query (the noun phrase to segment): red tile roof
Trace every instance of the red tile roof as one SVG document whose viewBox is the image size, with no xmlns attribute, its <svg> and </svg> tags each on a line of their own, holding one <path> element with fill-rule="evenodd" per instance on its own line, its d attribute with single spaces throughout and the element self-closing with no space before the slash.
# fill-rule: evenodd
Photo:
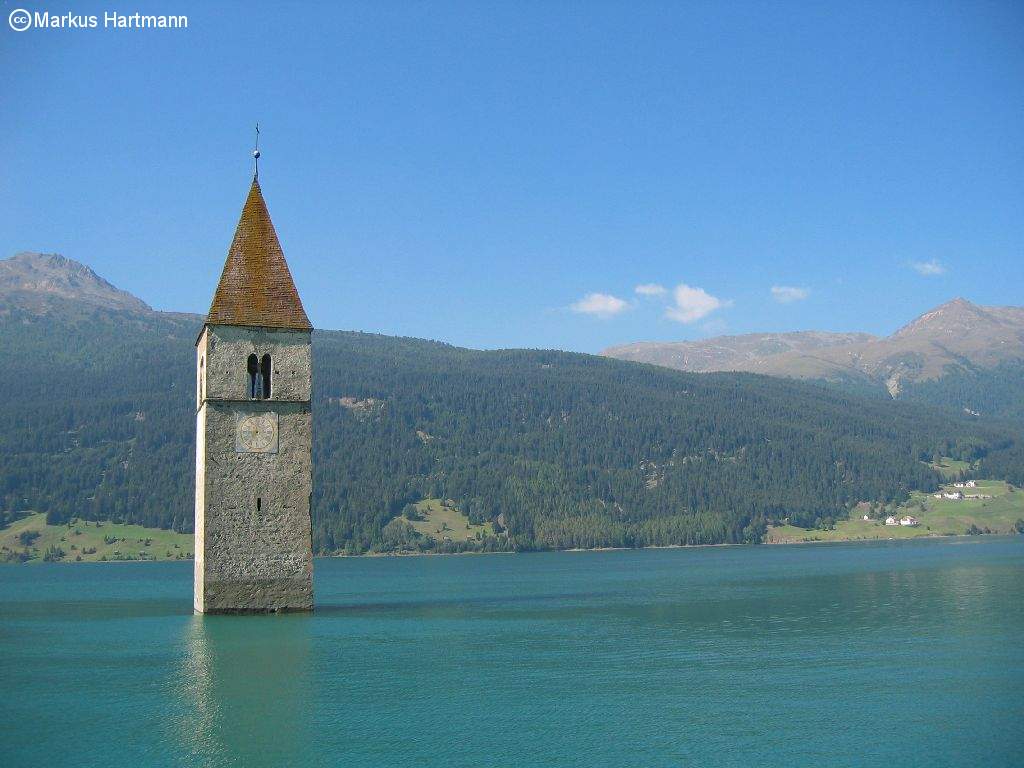
<svg viewBox="0 0 1024 768">
<path fill-rule="evenodd" d="M 258 183 L 254 177 L 206 321 L 210 324 L 251 326 L 308 330 L 312 327 L 304 310 L 286 262 Z"/>
</svg>

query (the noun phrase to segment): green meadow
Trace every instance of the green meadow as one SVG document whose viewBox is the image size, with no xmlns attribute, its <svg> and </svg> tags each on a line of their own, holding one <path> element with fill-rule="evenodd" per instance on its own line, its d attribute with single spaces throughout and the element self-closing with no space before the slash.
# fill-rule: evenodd
<svg viewBox="0 0 1024 768">
<path fill-rule="evenodd" d="M 788 525 L 770 527 L 766 536 L 767 543 L 791 543 L 821 541 L 838 541 L 917 538 L 927 536 L 965 535 L 972 532 L 1006 534 L 1018 532 L 1018 521 L 1024 520 L 1024 491 L 1001 481 L 979 480 L 975 488 L 955 489 L 951 483 L 943 486 L 942 490 L 950 492 L 959 490 L 967 494 L 987 495 L 993 498 L 955 500 L 937 499 L 931 494 L 915 492 L 905 504 L 879 513 L 880 519 L 862 520 L 863 508 L 858 508 L 849 520 L 838 521 L 832 530 L 806 529 Z M 890 514 L 898 518 L 909 515 L 917 518 L 921 523 L 916 527 L 884 525 L 884 518 Z"/>
<path fill-rule="evenodd" d="M 75 518 L 65 525 L 47 525 L 45 513 L 36 513 L 16 521 L 0 532 L 0 562 L 48 561 L 76 562 L 142 560 L 175 560 L 192 559 L 194 539 L 193 534 L 181 534 L 173 531 L 107 522 L 86 521 Z"/>
<path fill-rule="evenodd" d="M 482 524 L 472 524 L 467 516 L 456 508 L 454 504 L 437 499 L 427 499 L 414 504 L 416 511 L 423 520 L 406 519 L 419 534 L 429 536 L 441 543 L 446 538 L 456 541 L 476 540 L 478 533 L 482 536 L 494 536 L 493 525 L 489 522 Z"/>
<path fill-rule="evenodd" d="M 947 457 L 942 457 L 939 462 L 929 462 L 928 465 L 939 472 L 946 480 L 953 480 L 957 479 L 972 468 L 971 464 L 966 461 L 958 460 Z"/>
</svg>

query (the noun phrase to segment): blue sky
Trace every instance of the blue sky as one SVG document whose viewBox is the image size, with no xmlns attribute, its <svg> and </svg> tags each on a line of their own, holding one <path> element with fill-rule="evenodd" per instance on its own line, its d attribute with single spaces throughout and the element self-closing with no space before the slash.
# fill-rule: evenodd
<svg viewBox="0 0 1024 768">
<path fill-rule="evenodd" d="M 551 347 L 589 351 L 636 339 L 687 339 L 722 333 L 816 329 L 887 332 L 957 294 L 982 304 L 1024 304 L 1024 5 L 1017 3 L 377 3 L 352 4 L 139 2 L 130 6 L 89 3 L 4 2 L 0 34 L 0 256 L 23 250 L 57 251 L 81 261 L 159 309 L 206 312 L 249 183 L 254 121 L 262 125 L 261 183 L 301 294 L 314 325 L 434 338 L 474 347 Z M 5 19 L 14 7 L 100 15 L 106 10 L 188 14 L 187 31 L 35 29 L 15 34 Z"/>
</svg>

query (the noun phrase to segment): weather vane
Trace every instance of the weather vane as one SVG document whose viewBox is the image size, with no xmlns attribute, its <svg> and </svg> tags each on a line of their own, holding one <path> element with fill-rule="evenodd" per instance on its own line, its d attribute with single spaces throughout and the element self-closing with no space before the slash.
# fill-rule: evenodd
<svg viewBox="0 0 1024 768">
<path fill-rule="evenodd" d="M 254 179 L 258 179 L 258 161 L 260 157 L 259 144 L 259 127 L 257 121 L 256 126 L 256 137 L 255 148 L 253 152 L 254 164 Z"/>
</svg>

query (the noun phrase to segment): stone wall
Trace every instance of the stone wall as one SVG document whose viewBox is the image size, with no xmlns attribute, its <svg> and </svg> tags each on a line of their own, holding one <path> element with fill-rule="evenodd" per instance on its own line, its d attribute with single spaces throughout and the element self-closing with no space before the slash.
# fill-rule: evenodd
<svg viewBox="0 0 1024 768">
<path fill-rule="evenodd" d="M 256 354 L 259 359 L 269 352 L 272 362 L 272 399 L 276 401 L 309 401 L 311 397 L 312 375 L 311 334 L 307 331 L 293 331 L 227 326 L 207 326 L 197 345 L 197 365 L 205 368 L 205 399 L 212 400 L 249 401 L 247 362 L 249 354 Z M 204 389 L 200 381 L 200 393 Z"/>
</svg>

